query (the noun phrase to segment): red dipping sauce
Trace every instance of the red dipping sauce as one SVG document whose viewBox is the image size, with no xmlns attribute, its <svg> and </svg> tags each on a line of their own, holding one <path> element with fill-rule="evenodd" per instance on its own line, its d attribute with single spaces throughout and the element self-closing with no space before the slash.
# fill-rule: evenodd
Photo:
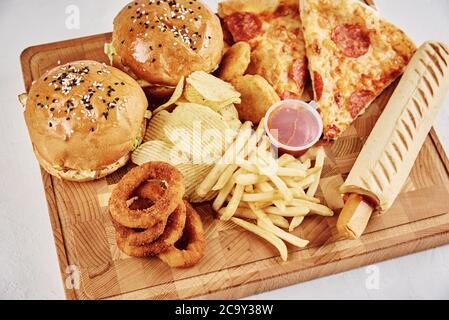
<svg viewBox="0 0 449 320">
<path fill-rule="evenodd" d="M 284 100 L 272 106 L 267 113 L 265 119 L 265 129 L 273 144 L 284 152 L 297 156 L 304 153 L 318 141 L 322 134 L 323 130 L 323 124 L 320 116 L 313 106 L 298 100 Z"/>
</svg>

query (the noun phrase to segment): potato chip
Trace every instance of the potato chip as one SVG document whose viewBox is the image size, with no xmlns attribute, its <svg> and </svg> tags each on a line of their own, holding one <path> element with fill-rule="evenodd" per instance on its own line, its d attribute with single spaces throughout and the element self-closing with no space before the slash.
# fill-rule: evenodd
<svg viewBox="0 0 449 320">
<path fill-rule="evenodd" d="M 183 174 L 186 188 L 186 196 L 189 198 L 194 195 L 195 190 L 200 181 L 205 178 L 205 176 L 209 173 L 212 168 L 212 165 L 198 165 L 188 163 L 190 164 L 182 164 L 176 167 Z"/>
<path fill-rule="evenodd" d="M 154 140 L 158 140 L 170 143 L 166 136 L 165 131 L 166 126 L 170 126 L 170 118 L 171 114 L 166 111 L 162 111 L 157 114 L 149 121 L 145 135 L 143 141 L 146 142 Z"/>
<path fill-rule="evenodd" d="M 198 71 L 191 74 L 187 79 L 187 83 L 197 90 L 200 95 L 206 100 L 214 102 L 220 102 L 232 99 L 236 99 L 240 97 L 240 94 L 234 89 L 232 85 L 212 75 L 205 72 Z"/>
<path fill-rule="evenodd" d="M 186 157 L 175 153 L 173 145 L 167 143 L 163 141 L 156 140 L 150 141 L 143 144 L 132 153 L 132 162 L 138 165 L 142 165 L 146 163 L 156 161 L 165 162 L 169 163 L 173 165 L 178 165 L 189 161 Z"/>
<path fill-rule="evenodd" d="M 226 121 L 230 120 L 239 119 L 239 115 L 237 110 L 234 104 L 229 104 L 220 109 L 218 112 L 223 118 Z"/>
<path fill-rule="evenodd" d="M 217 196 L 218 192 L 216 191 L 210 191 L 206 196 L 202 197 L 200 197 L 195 191 L 194 193 L 190 198 L 190 202 L 193 203 L 200 203 L 207 202 L 213 200 Z"/>
<path fill-rule="evenodd" d="M 157 108 L 154 112 L 154 114 L 156 114 L 162 111 L 167 109 L 173 105 L 182 97 L 184 88 L 184 77 L 181 77 L 181 78 L 177 86 L 176 87 L 174 92 L 170 99 L 164 104 Z"/>
</svg>

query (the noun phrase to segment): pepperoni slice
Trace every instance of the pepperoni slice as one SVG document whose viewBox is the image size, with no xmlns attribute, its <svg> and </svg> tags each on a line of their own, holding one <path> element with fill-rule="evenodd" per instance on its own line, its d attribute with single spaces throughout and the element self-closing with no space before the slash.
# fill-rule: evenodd
<svg viewBox="0 0 449 320">
<path fill-rule="evenodd" d="M 323 90 L 323 81 L 321 75 L 317 72 L 315 71 L 313 74 L 313 84 L 315 93 L 315 97 L 316 101 L 319 101 L 321 99 Z"/>
<path fill-rule="evenodd" d="M 370 37 L 359 25 L 355 24 L 343 24 L 334 29 L 331 36 L 332 39 L 342 53 L 346 56 L 352 58 L 357 58 L 365 55 L 368 51 L 371 44 Z"/>
<path fill-rule="evenodd" d="M 296 5 L 280 5 L 276 10 L 273 15 L 274 18 L 280 17 L 289 16 L 299 15 L 299 7 Z"/>
<path fill-rule="evenodd" d="M 374 95 L 372 91 L 366 90 L 360 90 L 362 91 L 357 91 L 352 94 L 350 98 L 350 110 L 351 116 L 354 120 L 367 105 Z"/>
<path fill-rule="evenodd" d="M 340 133 L 340 129 L 335 125 L 331 124 L 333 125 L 329 125 L 324 128 L 324 134 L 325 138 L 329 140 L 333 140 L 337 138 L 338 137 Z"/>
<path fill-rule="evenodd" d="M 341 107 L 343 102 L 343 98 L 340 93 L 335 93 L 334 96 L 334 100 L 336 104 L 340 107 Z"/>
<path fill-rule="evenodd" d="M 236 12 L 231 15 L 224 18 L 224 21 L 227 28 L 232 35 L 235 42 L 244 41 L 248 41 L 254 38 L 261 33 L 262 27 L 262 23 L 260 19 L 255 14 L 246 12 L 244 13 Z"/>
<path fill-rule="evenodd" d="M 307 64 L 307 59 L 303 58 L 305 59 L 295 59 L 290 67 L 289 74 L 289 78 L 296 82 L 299 91 L 302 91 L 305 85 L 307 78 L 308 73 Z"/>
</svg>

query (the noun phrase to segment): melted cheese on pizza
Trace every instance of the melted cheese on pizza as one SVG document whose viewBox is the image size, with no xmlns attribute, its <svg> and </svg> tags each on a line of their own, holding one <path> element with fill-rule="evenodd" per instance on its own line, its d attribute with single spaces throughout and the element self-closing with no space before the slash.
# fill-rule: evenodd
<svg viewBox="0 0 449 320">
<path fill-rule="evenodd" d="M 297 0 L 286 0 L 276 1 L 278 5 L 274 6 L 272 1 L 267 1 L 257 4 L 252 1 L 244 4 L 237 0 L 230 0 L 220 4 L 220 12 L 224 21 L 225 27 L 235 42 L 242 41 L 248 42 L 252 48 L 251 62 L 247 72 L 251 74 L 258 74 L 265 78 L 274 88 L 280 97 L 287 98 L 297 98 L 301 97 L 308 76 L 307 61 L 301 21 L 299 13 L 299 5 Z M 240 11 L 233 11 L 232 8 L 236 9 Z M 264 4 L 266 8 L 262 9 Z"/>
<path fill-rule="evenodd" d="M 402 73 L 416 49 L 412 41 L 400 30 L 391 24 L 381 19 L 375 10 L 354 0 L 301 0 L 301 16 L 304 26 L 304 34 L 310 71 L 314 87 L 315 99 L 318 101 L 325 128 L 325 138 L 334 139 L 347 129 L 354 120 L 363 113 L 372 101 Z"/>
</svg>

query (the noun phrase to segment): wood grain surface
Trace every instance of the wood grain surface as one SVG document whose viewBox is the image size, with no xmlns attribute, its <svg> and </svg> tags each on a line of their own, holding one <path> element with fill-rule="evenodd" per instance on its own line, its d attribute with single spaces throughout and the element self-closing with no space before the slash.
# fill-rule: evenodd
<svg viewBox="0 0 449 320">
<path fill-rule="evenodd" d="M 337 216 L 330 218 L 310 216 L 295 233 L 312 242 L 306 249 L 289 248 L 289 261 L 284 263 L 277 257 L 277 253 L 268 243 L 236 226 L 216 220 L 209 204 L 204 204 L 197 207 L 205 225 L 207 246 L 205 258 L 194 268 L 186 270 L 171 269 L 157 259 L 137 259 L 126 256 L 117 248 L 113 228 L 107 213 L 107 203 L 112 189 L 128 168 L 123 169 L 99 181 L 84 183 L 67 182 L 52 177 L 42 170 L 42 178 L 46 194 L 62 277 L 68 299 L 234 299 L 312 279 L 449 243 L 449 162 L 433 130 L 427 139 L 409 178 L 401 194 L 390 211 L 385 215 L 373 217 L 364 236 L 357 241 L 341 240 L 336 233 Z M 325 144 L 327 157 L 318 196 L 330 206 L 338 210 L 342 205 L 338 189 L 348 174 L 370 132 L 394 89 L 394 84 L 376 100 L 365 115 L 360 118 L 337 142 Z M 31 47 L 23 52 L 21 58 L 25 86 L 28 92 L 33 80 L 37 79 L 42 73 L 58 64 L 76 60 L 87 59 L 108 62 L 103 52 L 103 45 L 110 40 L 111 34 L 102 34 L 84 38 Z M 79 271 L 79 287 L 69 285 L 73 276 L 73 270 Z"/>
</svg>

